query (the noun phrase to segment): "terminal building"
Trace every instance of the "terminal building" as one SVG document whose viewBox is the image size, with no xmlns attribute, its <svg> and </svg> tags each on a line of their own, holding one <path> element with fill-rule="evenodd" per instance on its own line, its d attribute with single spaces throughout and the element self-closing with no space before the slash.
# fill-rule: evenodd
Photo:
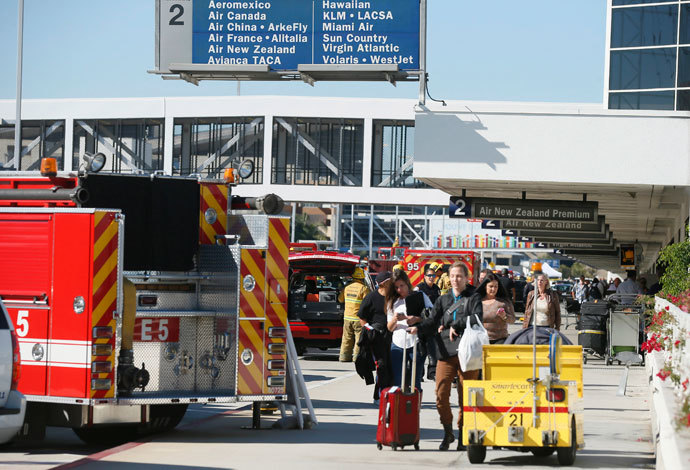
<svg viewBox="0 0 690 470">
<path fill-rule="evenodd" d="M 659 1 L 609 0 L 604 104 L 576 104 L 457 102 L 419 104 L 417 100 L 243 96 L 234 97 L 23 100 L 21 158 L 14 159 L 14 100 L 0 100 L 0 169 L 37 171 L 41 157 L 56 157 L 61 171 L 76 171 L 85 153 L 104 152 L 108 158 L 107 172 L 219 177 L 232 162 L 250 159 L 256 171 L 237 191 L 249 197 L 274 192 L 286 200 L 296 226 L 299 214 L 319 223 L 334 247 L 373 255 L 378 247 L 389 246 L 398 238 L 401 245 L 415 247 L 491 249 L 532 248 L 531 242 L 490 235 L 475 221 L 469 230 L 449 217 L 449 196 L 570 201 L 575 209 L 582 201 L 596 202 L 613 241 L 600 247 L 571 244 L 567 253 L 594 266 L 620 272 L 619 245 L 635 246 L 639 270 L 652 273 L 660 249 L 668 243 L 684 239 L 689 212 L 690 152 L 690 1 Z"/>
</svg>

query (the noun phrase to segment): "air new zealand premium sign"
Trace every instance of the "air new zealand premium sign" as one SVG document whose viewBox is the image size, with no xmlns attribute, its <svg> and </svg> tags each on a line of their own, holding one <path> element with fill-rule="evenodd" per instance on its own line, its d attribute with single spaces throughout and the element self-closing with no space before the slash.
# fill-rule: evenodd
<svg viewBox="0 0 690 470">
<path fill-rule="evenodd" d="M 598 222 L 597 202 L 592 202 L 548 200 L 505 199 L 456 197 L 450 196 L 449 217 L 507 220 L 539 220 L 544 221 L 593 223 Z"/>
</svg>

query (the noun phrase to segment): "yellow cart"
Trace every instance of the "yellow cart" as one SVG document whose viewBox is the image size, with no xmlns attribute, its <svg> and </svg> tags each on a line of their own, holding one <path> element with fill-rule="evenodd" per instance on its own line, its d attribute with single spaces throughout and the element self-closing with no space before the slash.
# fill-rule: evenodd
<svg viewBox="0 0 690 470">
<path fill-rule="evenodd" d="M 463 387 L 464 427 L 462 431 L 463 444 L 467 445 L 468 457 L 471 463 L 483 463 L 487 447 L 497 447 L 525 452 L 529 451 L 539 457 L 546 457 L 556 452 L 560 465 L 573 465 L 577 449 L 584 449 L 583 416 L 583 371 L 581 346 L 562 346 L 560 336 L 554 333 L 549 345 L 484 345 L 483 350 L 483 380 L 465 381 Z"/>
</svg>

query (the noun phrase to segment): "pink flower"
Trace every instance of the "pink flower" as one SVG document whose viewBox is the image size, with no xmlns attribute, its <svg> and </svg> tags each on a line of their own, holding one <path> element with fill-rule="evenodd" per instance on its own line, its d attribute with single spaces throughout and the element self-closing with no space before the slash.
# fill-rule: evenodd
<svg viewBox="0 0 690 470">
<path fill-rule="evenodd" d="M 686 378 L 684 382 L 682 382 L 683 389 L 684 391 L 687 390 L 688 385 L 690 381 L 690 379 L 688 379 Z"/>
<path fill-rule="evenodd" d="M 666 305 L 665 310 L 669 311 L 669 306 L 667 306 Z"/>
</svg>

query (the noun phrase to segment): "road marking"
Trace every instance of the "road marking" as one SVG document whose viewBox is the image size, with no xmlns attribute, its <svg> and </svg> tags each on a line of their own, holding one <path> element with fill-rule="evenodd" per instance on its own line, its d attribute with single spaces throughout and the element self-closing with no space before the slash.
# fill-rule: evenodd
<svg viewBox="0 0 690 470">
<path fill-rule="evenodd" d="M 107 457 L 139 446 L 148 443 L 157 436 L 155 434 L 134 442 L 129 442 L 113 448 L 89 455 L 73 462 L 54 467 L 54 470 L 64 470 L 73 468 L 97 461 L 101 460 Z M 220 417 L 240 412 L 251 406 L 251 403 L 247 403 L 238 408 L 219 412 L 206 417 L 183 424 L 177 427 L 177 429 L 186 430 Z M 350 372 L 341 376 L 330 379 L 307 387 L 310 390 L 327 385 L 355 376 L 357 372 Z M 198 412 L 203 410 L 189 410 L 192 412 Z M 203 412 L 209 412 L 204 409 Z"/>
</svg>

